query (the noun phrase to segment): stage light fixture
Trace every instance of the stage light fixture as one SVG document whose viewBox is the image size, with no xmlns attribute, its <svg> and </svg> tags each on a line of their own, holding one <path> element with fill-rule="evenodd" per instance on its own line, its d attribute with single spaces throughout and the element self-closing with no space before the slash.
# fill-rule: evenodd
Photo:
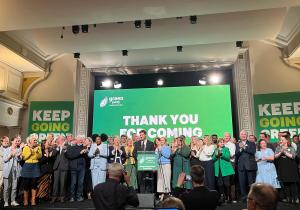
<svg viewBox="0 0 300 210">
<path fill-rule="evenodd" d="M 243 47 L 243 41 L 236 41 L 236 47 L 240 48 Z"/>
<path fill-rule="evenodd" d="M 122 50 L 122 56 L 128 56 L 128 50 Z"/>
<path fill-rule="evenodd" d="M 213 73 L 215 74 L 210 75 L 209 80 L 210 83 L 213 84 L 219 84 L 221 81 L 221 75 L 219 74 Z"/>
<path fill-rule="evenodd" d="M 89 27 L 90 26 L 86 24 L 81 26 L 82 33 L 88 33 Z"/>
<path fill-rule="evenodd" d="M 112 86 L 112 81 L 109 79 L 105 79 L 107 80 L 102 81 L 102 87 L 107 88 L 113 87 Z"/>
<path fill-rule="evenodd" d="M 177 52 L 182 52 L 183 50 L 183 46 L 177 46 Z"/>
<path fill-rule="evenodd" d="M 80 53 L 78 52 L 76 53 L 74 53 L 74 58 L 79 59 L 80 59 Z"/>
<path fill-rule="evenodd" d="M 206 85 L 207 83 L 208 82 L 204 79 L 200 79 L 199 82 L 200 85 Z"/>
<path fill-rule="evenodd" d="M 72 29 L 73 34 L 78 34 L 80 31 L 79 25 L 74 25 L 73 24 Z"/>
<path fill-rule="evenodd" d="M 197 16 L 193 15 L 195 16 L 190 16 L 190 23 L 192 24 L 196 24 L 197 22 Z"/>
<path fill-rule="evenodd" d="M 152 23 L 151 19 L 149 19 L 145 20 L 145 21 L 144 25 L 145 23 L 145 28 L 151 28 Z"/>
<path fill-rule="evenodd" d="M 158 79 L 160 80 L 157 80 L 157 84 L 158 86 L 162 86 L 164 83 L 162 79 Z"/>
<path fill-rule="evenodd" d="M 117 81 L 115 81 L 114 84 L 114 88 L 117 89 L 121 88 L 122 86 L 122 84 Z"/>
<path fill-rule="evenodd" d="M 134 22 L 135 28 L 141 28 L 141 20 L 135 20 Z"/>
</svg>

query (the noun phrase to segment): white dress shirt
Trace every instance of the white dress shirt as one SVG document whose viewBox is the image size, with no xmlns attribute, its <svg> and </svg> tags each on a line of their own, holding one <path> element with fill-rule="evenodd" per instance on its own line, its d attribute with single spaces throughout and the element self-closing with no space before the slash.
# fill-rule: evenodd
<svg viewBox="0 0 300 210">
<path fill-rule="evenodd" d="M 226 144 L 225 142 L 225 147 L 227 147 L 229 149 L 230 153 L 230 160 L 231 162 L 235 162 L 235 158 L 234 158 L 236 150 L 236 145 L 230 141 L 229 140 Z"/>
</svg>

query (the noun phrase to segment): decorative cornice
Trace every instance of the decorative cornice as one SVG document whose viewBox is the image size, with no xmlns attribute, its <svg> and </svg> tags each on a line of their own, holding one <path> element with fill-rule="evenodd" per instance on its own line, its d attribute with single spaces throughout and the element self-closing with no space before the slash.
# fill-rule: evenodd
<svg viewBox="0 0 300 210">
<path fill-rule="evenodd" d="M 11 104 L 20 108 L 23 108 L 23 103 L 24 105 L 23 101 L 18 100 L 14 98 L 8 97 L 0 94 L 0 101 L 10 104 Z"/>
<path fill-rule="evenodd" d="M 95 74 L 104 75 L 118 75 L 139 74 L 154 73 L 173 72 L 194 71 L 208 70 L 213 69 L 217 69 L 222 70 L 227 69 L 232 66 L 233 66 L 233 62 L 209 61 L 211 62 L 192 63 L 186 64 L 173 64 L 155 65 L 137 66 L 115 67 L 92 68 L 89 69 L 91 73 Z"/>
<path fill-rule="evenodd" d="M 47 68 L 47 61 L 38 53 L 16 41 L 4 33 L 0 33 L 0 43 L 18 55 L 25 59 L 29 62 L 38 67 L 44 70 Z"/>
</svg>

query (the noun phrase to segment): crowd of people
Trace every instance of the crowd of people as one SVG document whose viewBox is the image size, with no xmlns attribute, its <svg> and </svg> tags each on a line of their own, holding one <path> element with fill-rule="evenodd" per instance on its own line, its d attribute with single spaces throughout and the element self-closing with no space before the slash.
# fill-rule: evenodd
<svg viewBox="0 0 300 210">
<path fill-rule="evenodd" d="M 195 176 L 192 171 L 197 174 L 202 173 L 197 166 L 203 167 L 203 185 L 209 190 L 217 190 L 219 202 L 227 202 L 246 201 L 251 184 L 256 183 L 262 183 L 269 184 L 279 191 L 280 197 L 283 201 L 295 204 L 299 204 L 300 182 L 299 175 L 300 163 L 300 152 L 299 135 L 290 136 L 290 132 L 282 132 L 278 134 L 278 141 L 271 144 L 269 134 L 261 133 L 258 140 L 254 135 L 250 135 L 244 130 L 240 132 L 238 140 L 231 137 L 230 133 L 225 133 L 221 139 L 216 135 L 206 135 L 201 138 L 192 136 L 189 145 L 185 136 L 176 137 L 169 142 L 166 137 L 157 137 L 153 142 L 147 139 L 147 133 L 144 129 L 137 134 L 133 134 L 131 139 L 125 135 L 109 137 L 105 134 L 94 134 L 91 138 L 80 136 L 74 138 L 71 134 L 54 138 L 53 134 L 49 134 L 45 140 L 38 142 L 37 134 L 31 134 L 24 143 L 19 135 L 10 139 L 5 136 L 1 138 L 0 157 L 0 186 L 4 188 L 1 193 L 4 203 L 4 207 L 13 206 L 18 206 L 22 199 L 23 206 L 36 205 L 38 201 L 43 200 L 51 202 L 80 201 L 96 196 L 94 192 L 98 185 L 110 179 L 107 173 L 110 165 L 117 163 L 122 166 L 126 175 L 126 182 L 134 192 L 147 193 L 157 193 L 159 199 L 163 200 L 171 194 L 175 195 L 179 192 L 188 192 L 195 188 L 193 180 Z M 151 151 L 157 155 L 157 171 L 137 171 L 137 157 L 140 151 Z M 115 181 L 110 181 L 112 186 Z"/>
</svg>

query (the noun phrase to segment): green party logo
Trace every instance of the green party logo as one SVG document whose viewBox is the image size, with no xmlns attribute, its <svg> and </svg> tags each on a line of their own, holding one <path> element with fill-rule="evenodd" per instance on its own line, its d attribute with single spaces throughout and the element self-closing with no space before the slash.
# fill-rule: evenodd
<svg viewBox="0 0 300 210">
<path fill-rule="evenodd" d="M 124 97 L 120 96 L 109 97 L 105 96 L 100 102 L 100 108 L 103 108 L 107 106 L 107 105 L 112 107 L 117 106 L 123 106 Z"/>
<path fill-rule="evenodd" d="M 101 109 L 102 108 L 106 106 L 108 102 L 108 97 L 104 97 L 101 101 L 100 104 Z"/>
</svg>

